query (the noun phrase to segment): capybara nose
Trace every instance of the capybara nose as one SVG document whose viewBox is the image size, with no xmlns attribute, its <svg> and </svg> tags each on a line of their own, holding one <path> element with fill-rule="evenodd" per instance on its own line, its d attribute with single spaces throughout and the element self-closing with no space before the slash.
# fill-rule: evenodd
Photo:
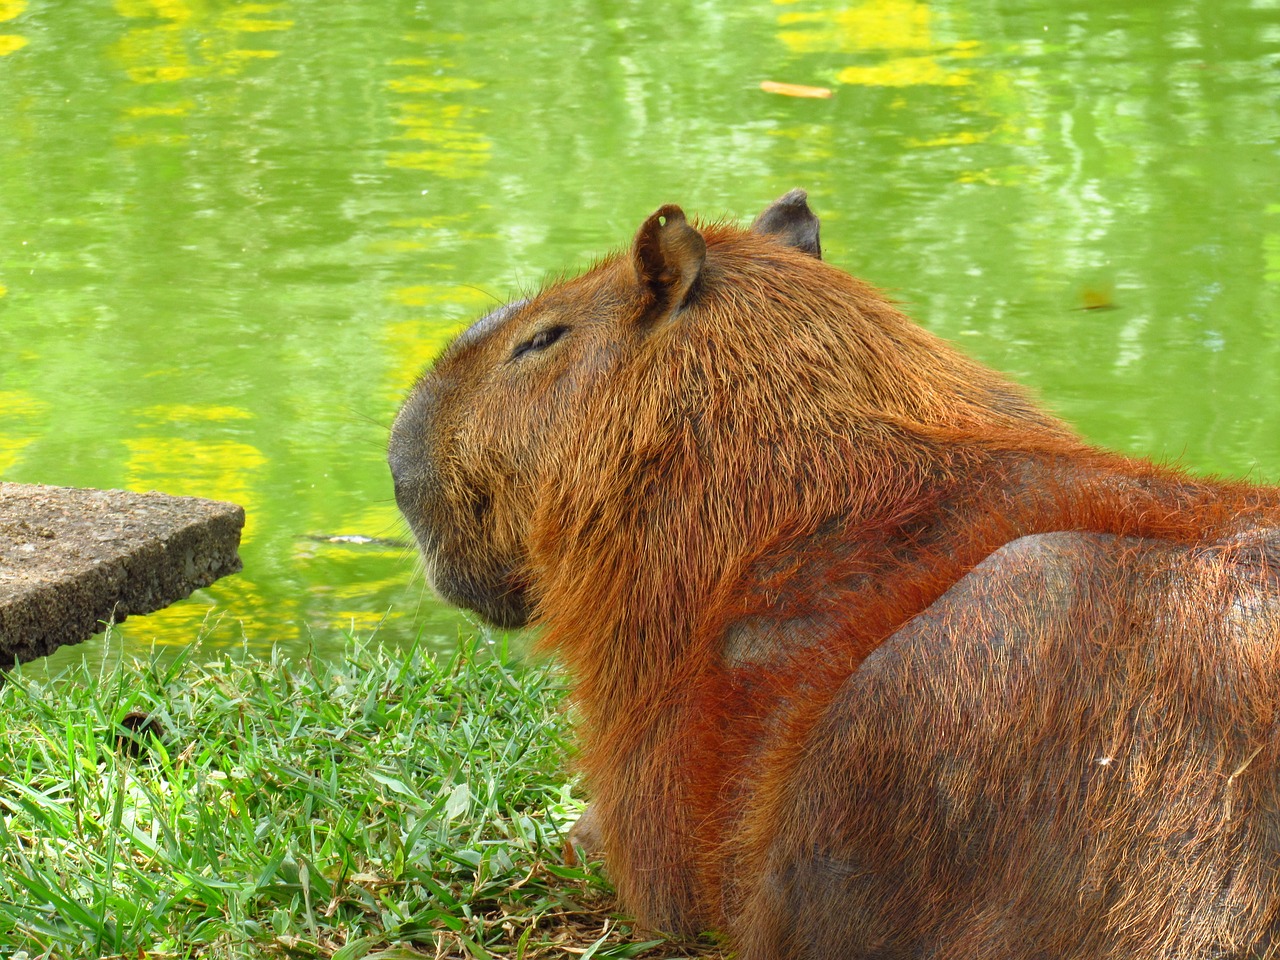
<svg viewBox="0 0 1280 960">
<path fill-rule="evenodd" d="M 429 434 L 429 418 L 435 404 L 432 391 L 420 384 L 406 402 L 394 422 L 389 439 L 387 459 L 393 482 L 396 502 L 411 523 L 421 514 L 423 499 L 433 487 L 434 472 L 425 439 Z"/>
<path fill-rule="evenodd" d="M 407 457 L 391 454 L 388 459 L 393 481 L 394 498 L 402 513 L 406 513 L 410 509 L 410 505 L 416 501 L 421 484 L 415 481 L 416 474 L 412 470 Z"/>
<path fill-rule="evenodd" d="M 415 529 L 422 519 L 433 493 L 438 487 L 435 471 L 425 451 L 410 438 L 393 435 L 388 454 L 388 461 L 393 481 L 394 497 L 401 511 Z"/>
<path fill-rule="evenodd" d="M 400 426 L 400 419 L 397 419 L 390 435 L 387 458 L 395 489 L 397 502 L 401 500 L 402 490 L 406 490 L 416 469 L 409 440 Z"/>
<path fill-rule="evenodd" d="M 393 431 L 388 448 L 388 465 L 392 476 L 397 501 L 401 500 L 402 491 L 407 491 L 417 470 L 412 456 L 407 448 L 408 444 Z"/>
</svg>

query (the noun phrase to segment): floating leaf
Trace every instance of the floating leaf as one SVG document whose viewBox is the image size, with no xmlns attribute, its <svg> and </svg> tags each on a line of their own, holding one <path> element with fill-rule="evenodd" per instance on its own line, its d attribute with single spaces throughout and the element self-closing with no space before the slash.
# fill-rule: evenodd
<svg viewBox="0 0 1280 960">
<path fill-rule="evenodd" d="M 829 88 L 801 85 L 772 81 L 762 81 L 760 87 L 764 92 L 799 98 L 827 99 L 832 97 L 833 93 Z"/>
</svg>

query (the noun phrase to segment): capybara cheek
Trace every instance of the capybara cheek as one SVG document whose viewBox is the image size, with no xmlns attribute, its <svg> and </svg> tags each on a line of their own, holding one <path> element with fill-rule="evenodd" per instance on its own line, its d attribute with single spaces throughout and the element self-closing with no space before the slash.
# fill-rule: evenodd
<svg viewBox="0 0 1280 960">
<path fill-rule="evenodd" d="M 469 505 L 488 499 L 480 495 L 462 496 L 452 494 L 432 467 L 414 474 L 413 479 L 396 483 L 396 500 L 412 531 L 424 560 L 428 581 L 435 593 L 448 603 L 474 611 L 491 624 L 505 628 L 518 628 L 528 623 L 530 611 L 516 550 L 494 543 L 494 535 L 482 512 Z"/>
</svg>

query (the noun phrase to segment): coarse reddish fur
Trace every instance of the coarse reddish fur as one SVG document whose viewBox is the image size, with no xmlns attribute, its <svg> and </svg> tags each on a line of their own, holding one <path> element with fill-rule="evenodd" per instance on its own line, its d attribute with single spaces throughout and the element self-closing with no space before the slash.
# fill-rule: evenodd
<svg viewBox="0 0 1280 960">
<path fill-rule="evenodd" d="M 665 207 L 643 224 L 630 251 L 480 321 L 451 346 L 410 395 L 392 433 L 391 461 L 399 499 L 440 593 L 508 626 L 533 621 L 571 670 L 592 827 L 623 902 L 643 921 L 667 930 L 726 929 L 743 957 L 1268 957 L 1280 902 L 1280 805 L 1274 723 L 1280 688 L 1280 496 L 1275 489 L 1208 481 L 1090 447 L 1006 381 L 907 320 L 874 290 L 819 260 L 816 222 L 798 191 L 777 202 L 748 231 L 724 224 L 690 227 L 677 207 Z"/>
</svg>

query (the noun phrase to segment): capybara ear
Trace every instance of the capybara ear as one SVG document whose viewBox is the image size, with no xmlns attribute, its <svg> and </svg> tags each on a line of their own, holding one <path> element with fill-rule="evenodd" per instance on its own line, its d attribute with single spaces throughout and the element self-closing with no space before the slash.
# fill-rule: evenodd
<svg viewBox="0 0 1280 960">
<path fill-rule="evenodd" d="M 820 221 L 807 204 L 807 193 L 802 189 L 794 189 L 770 205 L 756 218 L 751 227 L 752 232 L 773 237 L 820 260 L 821 252 L 819 239 Z"/>
<path fill-rule="evenodd" d="M 688 223 L 680 206 L 665 205 L 652 214 L 639 229 L 633 245 L 633 257 L 638 281 L 652 293 L 654 300 L 653 310 L 649 315 L 674 313 L 684 306 L 701 272 L 705 258 L 706 244 L 701 234 Z"/>
</svg>

